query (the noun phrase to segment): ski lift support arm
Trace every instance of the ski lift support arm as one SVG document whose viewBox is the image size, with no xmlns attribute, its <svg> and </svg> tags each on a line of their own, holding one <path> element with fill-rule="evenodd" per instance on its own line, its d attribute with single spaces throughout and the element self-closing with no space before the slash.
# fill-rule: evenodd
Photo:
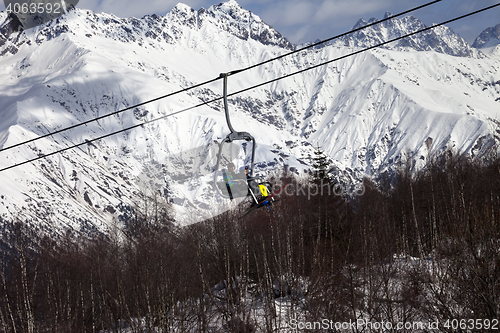
<svg viewBox="0 0 500 333">
<path fill-rule="evenodd" d="M 238 70 L 226 73 L 221 73 L 220 76 L 223 80 L 223 97 L 225 113 L 226 119 L 230 132 L 225 138 L 222 142 L 229 142 L 229 143 L 233 141 L 238 140 L 252 141 L 253 145 L 252 150 L 252 154 L 250 170 L 250 178 L 253 174 L 255 151 L 255 141 L 254 137 L 247 132 L 239 132 L 235 131 L 231 123 L 230 118 L 227 97 L 227 77 L 231 75 L 236 74 L 242 70 Z M 220 155 L 221 151 L 219 151 L 218 161 L 217 164 L 219 164 Z"/>
</svg>

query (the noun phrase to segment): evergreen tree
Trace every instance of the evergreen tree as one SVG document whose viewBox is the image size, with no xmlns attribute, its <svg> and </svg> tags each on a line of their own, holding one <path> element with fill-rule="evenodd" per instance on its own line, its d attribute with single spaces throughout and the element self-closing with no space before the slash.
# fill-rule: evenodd
<svg viewBox="0 0 500 333">
<path fill-rule="evenodd" d="M 314 152 L 315 156 L 312 158 L 313 162 L 312 164 L 313 170 L 310 174 L 312 177 L 312 181 L 313 183 L 334 184 L 334 179 L 330 172 L 331 172 L 330 162 L 329 162 L 327 157 L 322 150 L 318 144 Z"/>
</svg>

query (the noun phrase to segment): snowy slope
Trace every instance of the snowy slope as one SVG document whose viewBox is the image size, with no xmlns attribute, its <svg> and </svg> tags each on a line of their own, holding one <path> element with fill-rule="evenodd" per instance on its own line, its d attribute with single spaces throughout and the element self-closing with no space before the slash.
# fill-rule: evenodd
<svg viewBox="0 0 500 333">
<path fill-rule="evenodd" d="M 253 134 L 258 142 L 256 161 L 261 174 L 284 164 L 299 170 L 306 169 L 314 146 L 320 145 L 347 179 L 358 179 L 365 175 L 374 177 L 391 170 L 409 154 L 422 166 L 430 154 L 451 147 L 474 156 L 484 151 L 491 142 L 489 119 L 498 117 L 500 102 L 500 57 L 482 53 L 466 45 L 446 27 L 432 36 L 360 54 L 230 97 L 233 127 Z M 0 26 L 0 147 L 5 147 L 218 77 L 220 73 L 243 68 L 290 51 L 294 46 L 261 19 L 232 1 L 199 10 L 180 4 L 164 17 L 154 15 L 138 19 L 122 19 L 108 14 L 77 10 L 53 22 L 19 33 L 9 33 L 5 23 Z M 106 232 L 130 212 L 138 193 L 158 190 L 174 201 L 179 220 L 188 223 L 215 213 L 223 204 L 212 191 L 210 183 L 216 145 L 228 132 L 219 101 L 31 163 L 1 173 L 0 216 L 28 218 L 45 231 L 70 229 L 85 233 L 95 231 Z M 1 152 L 0 168 L 181 110 L 222 95 L 222 81 L 203 86 L 24 146 Z M 388 38 L 418 26 L 418 20 L 410 17 L 348 39 L 294 55 L 229 77 L 229 94 L 352 52 L 375 38 Z"/>
</svg>

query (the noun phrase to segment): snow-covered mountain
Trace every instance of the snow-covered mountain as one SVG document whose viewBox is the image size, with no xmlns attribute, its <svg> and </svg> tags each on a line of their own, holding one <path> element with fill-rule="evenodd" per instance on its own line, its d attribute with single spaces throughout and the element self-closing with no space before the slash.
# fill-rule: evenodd
<svg viewBox="0 0 500 333">
<path fill-rule="evenodd" d="M 363 176 L 375 177 L 391 170 L 409 156 L 421 167 L 430 155 L 451 147 L 476 157 L 491 144 L 490 119 L 497 119 L 500 108 L 500 56 L 482 54 L 447 28 L 443 28 L 323 66 L 229 97 L 234 129 L 249 131 L 258 143 L 256 158 L 258 169 L 262 174 L 285 164 L 298 172 L 308 168 L 314 146 L 321 146 L 345 179 L 359 179 Z M 171 93 L 217 77 L 221 73 L 247 67 L 290 51 L 294 46 L 257 16 L 231 1 L 197 11 L 181 3 L 165 16 L 123 19 L 113 15 L 76 9 L 52 22 L 18 33 L 9 28 L 5 12 L 0 17 L 0 100 L 0 147 L 5 148 L 26 140 Z M 138 193 L 156 189 L 174 201 L 179 220 L 191 222 L 217 212 L 223 203 L 213 192 L 210 182 L 217 142 L 228 133 L 221 102 L 214 102 L 41 160 L 2 172 L 0 190 L 0 217 L 28 219 L 44 231 L 107 232 L 137 204 Z M 219 81 L 16 148 L 0 152 L 1 168 L 181 110 L 221 96 L 223 83 Z M 321 47 L 302 52 L 229 77 L 229 94 L 351 53 L 362 47 L 420 28 L 422 24 L 412 16 L 390 21 Z"/>
<path fill-rule="evenodd" d="M 500 55 L 500 23 L 494 27 L 489 27 L 486 29 L 477 37 L 472 46 L 479 49 L 485 53 L 492 55 Z"/>
<path fill-rule="evenodd" d="M 435 28 L 397 41 L 392 45 L 383 47 L 398 50 L 433 51 L 455 56 L 468 57 L 477 56 L 477 51 L 470 46 L 465 40 L 456 34 L 449 28 L 445 26 L 439 26 Z M 395 18 L 353 33 L 342 38 L 344 45 L 364 48 L 374 46 L 390 40 L 404 36 L 428 27 L 412 15 L 399 18 Z M 357 29 L 373 23 L 378 20 L 373 18 L 368 21 L 361 19 L 356 24 L 353 29 Z M 392 14 L 387 12 L 384 17 L 384 19 L 392 16 Z"/>
</svg>

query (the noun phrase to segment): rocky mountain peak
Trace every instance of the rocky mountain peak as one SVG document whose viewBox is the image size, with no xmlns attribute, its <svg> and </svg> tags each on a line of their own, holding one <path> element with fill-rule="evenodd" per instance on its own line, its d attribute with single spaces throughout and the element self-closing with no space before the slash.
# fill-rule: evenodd
<svg viewBox="0 0 500 333">
<path fill-rule="evenodd" d="M 228 32 L 241 39 L 246 40 L 250 39 L 255 40 L 265 45 L 273 45 L 288 49 L 293 49 L 293 45 L 288 40 L 272 27 L 260 19 L 260 17 L 243 8 L 234 0 L 230 0 L 219 4 L 211 6 L 208 10 L 202 9 L 199 12 L 199 16 L 202 21 L 208 21 L 219 28 Z"/>
<path fill-rule="evenodd" d="M 217 5 L 220 9 L 228 11 L 236 10 L 239 11 L 243 11 L 248 12 L 242 8 L 237 1 L 233 0 L 229 0 L 225 2 L 223 2 Z"/>
<path fill-rule="evenodd" d="M 231 0 L 211 7 L 207 9 L 196 10 L 180 2 L 168 13 L 164 16 L 148 15 L 140 19 L 136 18 L 119 18 L 113 15 L 102 13 L 95 13 L 89 10 L 75 9 L 69 14 L 35 28 L 20 33 L 14 32 L 8 19 L 5 15 L 0 15 L 0 55 L 7 54 L 15 54 L 21 46 L 30 39 L 37 44 L 47 41 L 63 33 L 71 32 L 72 35 L 80 35 L 90 39 L 99 36 L 127 43 L 147 44 L 161 43 L 176 44 L 180 39 L 187 38 L 191 31 L 195 31 L 200 34 L 200 39 L 220 33 L 215 31 L 224 31 L 244 41 L 253 40 L 265 45 L 276 46 L 287 49 L 293 49 L 293 45 L 283 36 L 273 28 L 264 22 L 256 15 L 243 9 L 235 0 Z M 211 26 L 209 30 L 203 28 Z"/>
<path fill-rule="evenodd" d="M 476 53 L 470 45 L 462 38 L 453 32 L 450 28 L 444 26 L 440 26 L 433 29 L 402 39 L 384 47 L 390 49 L 400 50 L 433 51 L 455 56 L 468 57 L 476 56 Z M 423 22 L 413 16 L 409 15 L 401 18 L 394 18 L 368 28 L 346 36 L 341 41 L 345 46 L 356 47 L 370 47 L 411 33 L 428 27 Z M 360 19 L 352 29 L 355 30 L 378 21 L 375 17 L 367 21 Z M 385 19 L 393 15 L 388 12 L 384 16 Z"/>
<path fill-rule="evenodd" d="M 500 44 L 500 24 L 499 24 L 494 27 L 489 27 L 482 32 L 475 40 L 472 46 L 479 49 L 484 48 L 493 47 Z"/>
<path fill-rule="evenodd" d="M 182 3 L 178 3 L 172 10 L 173 11 L 182 12 L 186 13 L 193 12 L 194 10 L 194 9 L 187 5 Z"/>
</svg>

